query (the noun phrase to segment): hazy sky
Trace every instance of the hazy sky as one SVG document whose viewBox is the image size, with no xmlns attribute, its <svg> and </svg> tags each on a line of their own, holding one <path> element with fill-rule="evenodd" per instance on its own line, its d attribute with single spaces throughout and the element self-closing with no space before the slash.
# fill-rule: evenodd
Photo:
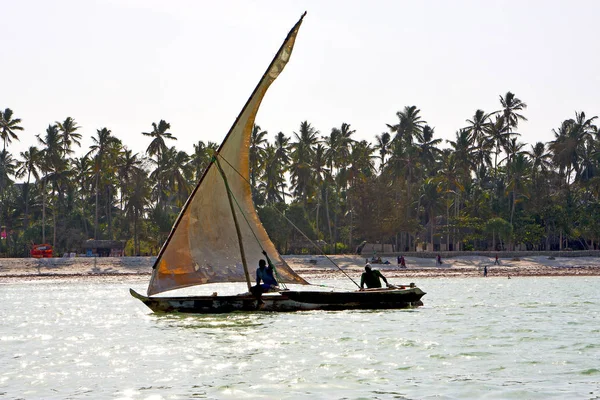
<svg viewBox="0 0 600 400">
<path fill-rule="evenodd" d="M 436 137 L 451 139 L 479 107 L 488 112 L 500 109 L 499 96 L 511 91 L 529 106 L 524 114 L 530 121 L 521 124 L 522 142 L 552 141 L 552 129 L 581 110 L 589 116 L 600 115 L 600 69 L 599 34 L 600 1 L 292 1 L 62 0 L 0 0 L 1 19 L 0 84 L 0 109 L 10 107 L 26 129 L 8 150 L 16 154 L 37 143 L 35 134 L 43 134 L 48 125 L 71 115 L 82 127 L 85 152 L 97 130 L 106 126 L 135 152 L 144 152 L 151 139 L 139 133 L 152 130 L 151 123 L 166 119 L 178 141 L 171 143 L 190 153 L 197 140 L 221 142 L 291 27 L 307 11 L 291 60 L 265 97 L 256 121 L 268 133 L 270 141 L 279 130 L 290 137 L 304 119 L 325 135 L 346 121 L 356 130 L 355 138 L 375 142 L 375 136 L 387 130 L 386 123 L 397 123 L 396 112 L 408 105 L 420 107 L 422 118 L 435 128 Z"/>
</svg>

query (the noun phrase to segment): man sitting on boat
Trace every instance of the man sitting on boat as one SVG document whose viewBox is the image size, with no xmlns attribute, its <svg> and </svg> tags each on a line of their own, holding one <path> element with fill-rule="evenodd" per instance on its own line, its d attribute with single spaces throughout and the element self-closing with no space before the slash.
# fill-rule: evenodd
<svg viewBox="0 0 600 400">
<path fill-rule="evenodd" d="M 267 260 L 262 259 L 259 260 L 259 266 L 256 271 L 256 285 L 251 288 L 251 292 L 260 300 L 261 294 L 271 290 L 279 288 L 278 283 L 274 276 L 274 267 L 271 261 L 267 255 L 265 251 L 262 251 Z M 267 267 L 267 261 L 269 262 Z"/>
<path fill-rule="evenodd" d="M 387 279 L 383 276 L 379 270 L 373 270 L 368 262 L 365 267 L 365 272 L 362 274 L 360 286 L 362 291 L 366 283 L 367 288 L 381 288 L 382 286 L 380 278 L 386 283 L 386 286 L 389 286 Z"/>
</svg>

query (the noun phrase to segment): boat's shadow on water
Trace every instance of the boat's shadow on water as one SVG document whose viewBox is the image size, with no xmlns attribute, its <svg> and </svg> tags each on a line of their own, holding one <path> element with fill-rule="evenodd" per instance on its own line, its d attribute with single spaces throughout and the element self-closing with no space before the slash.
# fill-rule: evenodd
<svg viewBox="0 0 600 400">
<path fill-rule="evenodd" d="M 221 329 L 252 328 L 257 328 L 270 323 L 277 313 L 243 312 L 238 313 L 218 314 L 193 314 L 171 313 L 159 313 L 149 314 L 150 318 L 157 322 L 157 326 L 162 328 L 193 329 Z"/>
<path fill-rule="evenodd" d="M 273 323 L 280 322 L 282 317 L 286 315 L 295 318 L 307 318 L 307 320 L 322 316 L 335 317 L 346 319 L 351 318 L 356 316 L 379 315 L 387 319 L 397 316 L 421 312 L 418 308 L 413 309 L 373 310 L 353 310 L 327 311 L 319 310 L 291 312 L 287 313 L 275 312 L 236 312 L 220 314 L 196 314 L 174 313 L 149 313 L 148 316 L 151 320 L 155 321 L 158 327 L 162 328 L 189 329 L 202 329 L 206 330 L 221 329 L 258 328 L 272 325 Z"/>
</svg>

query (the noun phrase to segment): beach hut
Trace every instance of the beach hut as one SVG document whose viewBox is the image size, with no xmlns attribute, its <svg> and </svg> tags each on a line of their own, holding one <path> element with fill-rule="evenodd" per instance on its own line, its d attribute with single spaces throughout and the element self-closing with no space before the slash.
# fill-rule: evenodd
<svg viewBox="0 0 600 400">
<path fill-rule="evenodd" d="M 91 239 L 84 241 L 82 246 L 86 256 L 109 257 L 118 257 L 123 256 L 124 244 L 122 241 L 112 240 L 96 240 Z"/>
</svg>

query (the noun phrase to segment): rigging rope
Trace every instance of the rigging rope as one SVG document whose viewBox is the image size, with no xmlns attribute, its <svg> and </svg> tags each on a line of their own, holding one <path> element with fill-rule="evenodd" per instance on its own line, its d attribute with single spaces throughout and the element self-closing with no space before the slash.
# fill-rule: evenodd
<svg viewBox="0 0 600 400">
<path fill-rule="evenodd" d="M 253 229 L 245 214 L 235 196 L 231 190 L 228 184 L 225 184 L 226 188 L 229 193 L 237 206 L 239 210 L 241 215 L 242 215 L 259 246 L 263 252 L 265 251 L 259 239 Z M 275 266 L 270 263 L 274 271 L 276 280 L 280 284 L 283 289 L 287 289 L 285 283 L 279 274 Z M 222 168 L 218 162 L 215 163 L 224 180 L 225 179 L 226 181 L 224 172 Z M 219 155 L 227 164 L 231 166 L 234 171 L 239 174 L 239 172 L 233 168 L 229 162 L 223 157 L 218 154 L 214 154 L 212 158 L 216 161 L 215 155 Z M 268 255 L 266 260 L 269 260 Z"/>
<path fill-rule="evenodd" d="M 325 257 L 336 267 L 349 279 L 358 287 L 360 288 L 360 285 L 355 281 L 336 263 L 332 259 L 326 255 L 322 249 L 316 243 L 306 236 L 306 234 L 301 230 L 288 218 L 281 211 L 276 208 L 278 207 L 272 207 L 284 218 L 306 239 Z M 230 166 L 247 184 L 251 186 L 251 183 L 230 163 L 224 157 L 219 154 L 216 154 L 212 157 L 218 156 Z M 253 229 L 250 227 L 251 231 Z M 249 224 L 247 220 L 246 218 L 247 223 Z"/>
</svg>

